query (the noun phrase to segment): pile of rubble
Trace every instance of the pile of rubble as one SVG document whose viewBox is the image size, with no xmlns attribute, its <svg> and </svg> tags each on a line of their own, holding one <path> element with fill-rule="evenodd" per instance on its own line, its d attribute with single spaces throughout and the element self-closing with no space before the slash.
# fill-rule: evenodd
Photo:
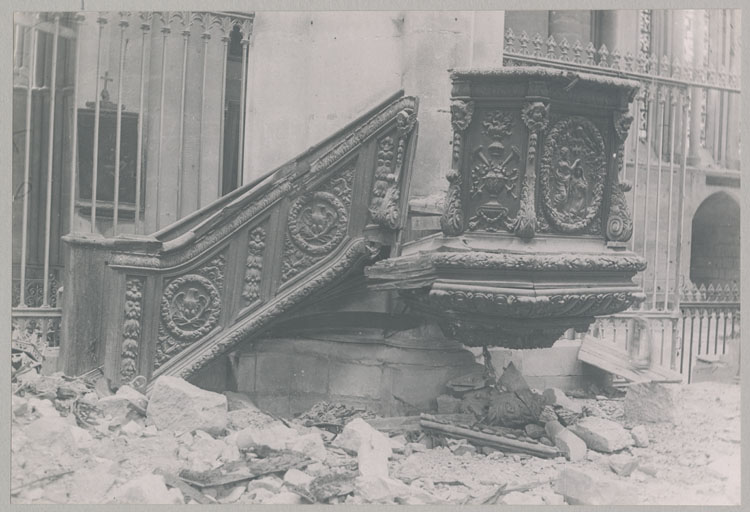
<svg viewBox="0 0 750 512">
<path fill-rule="evenodd" d="M 439 414 L 383 419 L 362 408 L 322 402 L 300 417 L 289 421 L 264 413 L 242 394 L 208 392 L 176 377 L 159 377 L 146 397 L 142 388 L 122 386 L 114 394 L 97 382 L 67 378 L 59 374 L 47 377 L 31 372 L 14 384 L 13 406 L 11 495 L 14 503 L 118 503 L 137 504 L 232 503 L 295 504 L 318 503 L 475 504 L 587 504 L 638 503 L 644 487 L 663 476 L 671 460 L 651 458 L 649 434 L 669 435 L 654 424 L 634 424 L 634 420 L 651 421 L 655 403 L 660 402 L 663 415 L 674 409 L 671 394 L 651 385 L 637 386 L 624 399 L 571 398 L 553 387 L 540 393 L 528 388 L 519 373 L 509 366 L 498 379 L 460 379 L 451 383 L 452 397 L 442 397 Z M 457 406 L 449 412 L 443 411 L 447 402 Z"/>
</svg>

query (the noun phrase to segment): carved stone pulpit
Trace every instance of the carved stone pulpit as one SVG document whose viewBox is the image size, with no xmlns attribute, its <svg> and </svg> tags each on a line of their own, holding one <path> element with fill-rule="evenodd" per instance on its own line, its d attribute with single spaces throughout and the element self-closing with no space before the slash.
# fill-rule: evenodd
<svg viewBox="0 0 750 512">
<path fill-rule="evenodd" d="M 624 144 L 632 118 L 628 112 L 639 83 L 616 78 L 537 67 L 512 67 L 493 70 L 453 71 L 451 114 L 453 129 L 452 167 L 447 174 L 449 184 L 439 233 L 404 245 L 400 257 L 384 260 L 366 270 L 372 289 L 396 290 L 414 312 L 436 320 L 446 334 L 466 344 L 527 348 L 550 347 L 569 327 L 584 333 L 596 317 L 622 311 L 646 298 L 631 278 L 646 268 L 646 261 L 625 248 L 633 230 L 625 194 L 630 187 L 621 180 Z"/>
</svg>

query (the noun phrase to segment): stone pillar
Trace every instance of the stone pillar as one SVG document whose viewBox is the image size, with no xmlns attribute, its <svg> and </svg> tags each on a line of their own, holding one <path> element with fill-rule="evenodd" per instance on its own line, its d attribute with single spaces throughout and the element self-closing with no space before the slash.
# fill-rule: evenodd
<svg viewBox="0 0 750 512">
<path fill-rule="evenodd" d="M 401 87 L 401 23 L 396 12 L 273 12 L 261 11 L 255 17 L 252 54 L 248 67 L 248 93 L 246 115 L 244 182 L 247 183 L 289 160 L 313 145 L 321 141 L 394 93 Z"/>
<path fill-rule="evenodd" d="M 585 10 L 566 10 L 564 11 L 549 11 L 549 34 L 554 36 L 558 44 L 564 37 L 571 46 L 579 39 L 584 47 L 591 39 L 591 11 Z"/>
<path fill-rule="evenodd" d="M 422 11 L 409 11 L 404 16 L 403 29 L 402 86 L 407 94 L 419 96 L 419 141 L 416 151 L 410 193 L 411 197 L 434 195 L 442 196 L 447 187 L 445 176 L 450 167 L 452 132 L 449 107 L 451 85 L 448 69 L 469 66 L 471 50 L 474 46 L 471 37 L 471 29 L 474 18 L 474 12 Z M 477 60 L 482 60 L 494 51 L 492 45 L 476 45 Z M 498 37 L 503 37 L 502 23 L 498 29 Z M 483 22 L 474 27 L 485 31 Z M 499 68 L 500 55 L 495 65 Z"/>
<path fill-rule="evenodd" d="M 740 161 L 739 157 L 740 139 L 740 121 L 739 114 L 741 107 L 741 98 L 739 94 L 735 93 L 729 93 L 729 102 L 727 126 L 727 146 L 726 165 L 731 169 L 739 169 Z M 739 78 L 741 70 L 741 53 L 740 48 L 742 31 L 740 10 L 736 9 L 732 9 L 730 14 L 731 18 L 731 33 L 729 63 L 729 72 L 736 75 Z"/>
<path fill-rule="evenodd" d="M 671 51 L 669 54 L 675 63 L 677 58 L 681 66 L 685 66 L 685 19 L 686 11 L 682 10 L 676 10 L 672 12 Z M 682 120 L 682 109 L 680 106 L 680 99 L 676 97 L 677 101 L 674 124 L 670 129 L 676 130 L 674 141 L 674 148 L 675 162 L 681 162 L 681 155 L 683 154 L 684 134 L 686 120 Z"/>
<path fill-rule="evenodd" d="M 505 17 L 504 11 L 475 11 L 473 15 L 472 48 L 469 67 L 497 67 L 501 65 L 504 47 Z"/>
<path fill-rule="evenodd" d="M 692 166 L 699 165 L 701 160 L 701 117 L 702 91 L 700 87 L 693 87 L 692 92 L 690 115 L 690 142 L 687 163 Z M 706 50 L 705 46 L 704 37 L 705 25 L 703 11 L 694 11 L 693 28 L 693 59 L 692 66 L 695 71 L 702 70 Z"/>
</svg>

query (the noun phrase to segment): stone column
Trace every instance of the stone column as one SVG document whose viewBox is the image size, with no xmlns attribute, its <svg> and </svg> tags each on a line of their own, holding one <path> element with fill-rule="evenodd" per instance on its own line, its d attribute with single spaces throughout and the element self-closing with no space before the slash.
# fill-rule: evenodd
<svg viewBox="0 0 750 512">
<path fill-rule="evenodd" d="M 740 123 L 739 114 L 741 107 L 741 98 L 739 94 L 735 93 L 729 93 L 729 102 L 727 126 L 727 146 L 726 165 L 731 169 L 739 169 L 740 161 L 739 157 L 740 135 Z M 729 62 L 729 72 L 739 77 L 741 70 L 741 54 L 740 47 L 742 30 L 740 10 L 736 9 L 732 9 L 730 14 L 731 18 L 731 32 Z"/>
<path fill-rule="evenodd" d="M 469 67 L 499 67 L 502 63 L 503 50 L 504 50 L 505 15 L 504 11 L 475 11 L 473 15 L 472 48 Z"/>
<path fill-rule="evenodd" d="M 404 14 L 402 56 L 402 86 L 407 94 L 419 96 L 419 141 L 416 150 L 411 184 L 410 197 L 427 196 L 443 197 L 448 185 L 445 176 L 450 167 L 452 132 L 449 106 L 451 86 L 448 69 L 469 66 L 471 50 L 474 46 L 471 37 L 471 29 L 474 18 L 474 12 L 424 11 L 410 11 Z M 476 44 L 477 64 L 493 53 L 492 44 L 486 47 Z M 502 37 L 503 29 L 502 24 L 498 29 L 498 37 Z M 481 22 L 477 28 L 483 31 L 485 24 Z M 496 66 L 502 61 L 499 55 Z"/>
<path fill-rule="evenodd" d="M 554 36 L 558 44 L 564 37 L 571 46 L 579 39 L 584 47 L 591 39 L 591 11 L 585 10 L 565 10 L 563 11 L 549 11 L 549 34 Z"/>
<path fill-rule="evenodd" d="M 690 141 L 688 157 L 687 161 L 688 165 L 695 166 L 700 164 L 701 156 L 701 139 L 700 135 L 701 131 L 701 117 L 702 91 L 700 87 L 693 87 L 691 100 L 690 119 Z M 695 72 L 702 70 L 706 50 L 704 39 L 704 31 L 706 30 L 703 11 L 694 11 L 693 16 L 693 58 L 692 67 Z"/>
<path fill-rule="evenodd" d="M 669 11 L 671 18 L 669 23 L 670 27 L 669 31 L 670 39 L 666 54 L 671 60 L 672 65 L 679 62 L 681 66 L 688 64 L 684 62 L 685 51 L 685 19 L 686 11 L 682 10 Z M 675 116 L 673 125 L 670 124 L 669 129 L 665 131 L 670 142 L 671 140 L 671 134 L 670 130 L 675 130 L 674 145 L 674 150 L 675 162 L 680 162 L 683 149 L 683 136 L 685 128 L 684 121 L 682 118 L 682 110 L 679 105 L 680 99 L 676 97 L 677 105 L 675 112 Z M 669 106 L 664 122 L 671 123 Z M 666 148 L 666 155 L 669 155 L 668 141 L 665 141 Z M 674 94 L 678 94 L 675 90 Z M 672 71 L 674 75 L 674 68 Z"/>
</svg>

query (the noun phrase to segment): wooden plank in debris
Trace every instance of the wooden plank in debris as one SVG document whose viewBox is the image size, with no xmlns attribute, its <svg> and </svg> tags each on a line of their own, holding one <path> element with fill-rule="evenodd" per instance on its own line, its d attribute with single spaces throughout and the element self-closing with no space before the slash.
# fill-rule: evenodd
<svg viewBox="0 0 750 512">
<path fill-rule="evenodd" d="M 631 364 L 629 355 L 623 350 L 611 344 L 588 338 L 583 341 L 579 350 L 578 359 L 586 363 L 628 380 L 634 383 L 654 382 L 669 383 L 677 383 L 682 382 L 682 376 L 678 373 L 663 367 L 655 365 L 645 369 L 636 368 Z"/>
<path fill-rule="evenodd" d="M 438 423 L 422 417 L 420 424 L 424 429 L 454 437 L 462 438 L 476 444 L 497 448 L 504 450 L 530 454 L 536 456 L 550 458 L 558 457 L 559 453 L 557 449 L 539 443 L 537 444 L 528 443 L 507 437 L 490 434 L 461 427 L 454 425 Z"/>
<path fill-rule="evenodd" d="M 153 472 L 164 477 L 165 485 L 179 489 L 185 496 L 192 499 L 198 503 L 203 505 L 210 504 L 216 504 L 216 501 L 200 492 L 179 477 L 160 468 L 158 468 Z"/>
<path fill-rule="evenodd" d="M 398 433 L 412 431 L 417 431 L 421 429 L 420 422 L 420 416 L 402 416 L 398 417 L 372 418 L 364 419 L 368 424 L 377 430 L 389 433 Z M 464 414 L 459 413 L 455 414 L 439 414 L 433 416 L 441 420 L 457 423 L 472 424 L 476 422 L 476 417 L 472 414 Z"/>
</svg>

